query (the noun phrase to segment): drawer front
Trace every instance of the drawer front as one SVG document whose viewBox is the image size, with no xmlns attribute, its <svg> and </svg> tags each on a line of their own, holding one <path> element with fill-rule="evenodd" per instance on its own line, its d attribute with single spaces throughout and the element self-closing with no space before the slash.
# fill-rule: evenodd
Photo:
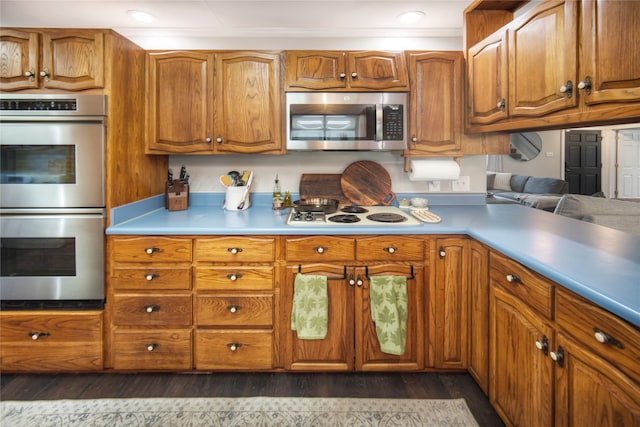
<svg viewBox="0 0 640 427">
<path fill-rule="evenodd" d="M 586 300 L 566 290 L 559 288 L 556 293 L 556 320 L 558 325 L 581 342 L 590 350 L 614 364 L 640 382 L 640 330 L 627 322 Z"/>
<path fill-rule="evenodd" d="M 114 332 L 113 347 L 113 369 L 120 369 L 152 370 L 170 369 L 192 369 L 191 349 L 192 345 L 192 333 L 190 329 L 180 329 L 168 330 L 164 329 L 160 331 L 154 330 L 118 330 Z"/>
<path fill-rule="evenodd" d="M 119 262 L 191 262 L 192 258 L 192 243 L 191 239 L 183 238 L 161 237 L 129 237 L 127 238 L 114 238 L 111 240 L 112 244 L 112 257 L 114 261 Z"/>
<path fill-rule="evenodd" d="M 192 324 L 191 295 L 173 294 L 174 295 L 142 294 L 115 294 L 113 300 L 113 324 L 119 326 L 149 326 L 176 325 L 187 326 Z"/>
<path fill-rule="evenodd" d="M 366 261 L 381 261 L 394 260 L 423 261 L 425 257 L 425 244 L 423 240 L 415 238 L 398 236 L 390 236 L 388 237 L 375 237 L 358 239 L 356 245 L 356 256 L 357 260 Z"/>
<path fill-rule="evenodd" d="M 347 238 L 331 236 L 313 236 L 307 237 L 288 238 L 286 242 L 286 261 L 324 262 L 322 261 L 351 261 L 355 259 L 355 240 L 351 238 Z"/>
<path fill-rule="evenodd" d="M 546 279 L 516 262 L 498 254 L 492 252 L 490 255 L 490 275 L 492 282 L 499 284 L 533 308 L 548 318 L 552 318 L 552 303 L 554 286 Z"/>
<path fill-rule="evenodd" d="M 273 367 L 272 359 L 273 345 L 272 333 L 268 331 L 260 332 L 256 331 L 238 330 L 223 331 L 217 330 L 196 330 L 195 361 L 196 369 L 247 369 L 252 370 L 269 369 Z"/>
<path fill-rule="evenodd" d="M 195 288 L 198 290 L 272 290 L 274 287 L 274 268 L 270 266 L 260 267 L 207 267 L 201 266 L 195 268 Z"/>
<path fill-rule="evenodd" d="M 273 298 L 271 295 L 259 296 L 249 296 L 217 295 L 213 296 L 201 295 L 196 298 L 196 324 L 199 326 L 225 326 L 248 327 L 257 327 L 270 328 L 273 323 Z"/>
<path fill-rule="evenodd" d="M 195 243 L 195 260 L 204 262 L 206 261 L 223 263 L 244 262 L 274 262 L 275 258 L 275 238 L 270 237 L 266 238 L 257 238 L 233 236 L 228 237 L 201 239 L 197 239 Z"/>
<path fill-rule="evenodd" d="M 94 311 L 64 314 L 58 311 L 41 311 L 35 314 L 31 312 L 1 311 L 0 316 L 0 341 L 4 344 L 11 342 L 27 344 L 36 342 L 41 343 L 50 343 L 54 346 L 59 344 L 73 342 L 85 342 L 102 343 L 103 315 L 102 311 Z"/>
<path fill-rule="evenodd" d="M 32 373 L 36 372 L 81 371 L 103 370 L 103 350 L 102 341 L 88 342 L 84 343 L 78 342 L 57 342 L 40 339 L 36 342 L 22 343 L 4 341 L 0 347 L 0 370 L 5 371 L 18 371 Z"/>
<path fill-rule="evenodd" d="M 115 290 L 187 290 L 191 288 L 191 267 L 175 268 L 170 267 L 126 268 L 114 267 L 111 284 Z"/>
</svg>

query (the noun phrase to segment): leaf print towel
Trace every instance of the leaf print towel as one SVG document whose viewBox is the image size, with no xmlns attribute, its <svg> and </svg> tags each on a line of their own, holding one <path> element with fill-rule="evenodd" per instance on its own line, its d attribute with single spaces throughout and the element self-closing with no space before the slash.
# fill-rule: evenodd
<svg viewBox="0 0 640 427">
<path fill-rule="evenodd" d="M 382 352 L 394 355 L 403 355 L 405 352 L 406 338 L 406 329 L 408 304 L 407 299 L 406 277 L 402 276 L 372 276 L 370 279 L 370 286 L 371 314 L 376 326 L 376 333 Z"/>
<path fill-rule="evenodd" d="M 298 339 L 305 339 L 312 340 L 325 338 L 327 334 L 328 312 L 327 277 L 320 275 L 311 275 L 298 273 L 295 278 L 291 320 L 291 329 L 297 332 Z"/>
</svg>

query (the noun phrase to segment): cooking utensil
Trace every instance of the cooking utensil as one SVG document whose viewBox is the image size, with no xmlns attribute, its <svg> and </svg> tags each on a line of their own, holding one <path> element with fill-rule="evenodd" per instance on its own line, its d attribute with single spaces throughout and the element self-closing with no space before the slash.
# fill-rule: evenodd
<svg viewBox="0 0 640 427">
<path fill-rule="evenodd" d="M 350 203 L 343 193 L 340 185 L 341 174 L 302 174 L 300 179 L 299 190 L 300 199 L 322 198 L 329 199 L 336 199 L 340 202 L 345 203 Z"/>
<path fill-rule="evenodd" d="M 391 190 L 391 179 L 386 169 L 378 163 L 371 161 L 357 161 L 348 166 L 344 171 L 341 177 L 341 187 L 342 191 L 348 200 L 357 205 L 365 206 L 384 205 L 388 205 L 395 200 L 396 196 Z"/>
<path fill-rule="evenodd" d="M 232 180 L 233 184 L 231 185 L 237 186 L 240 176 L 241 176 L 239 172 L 234 170 L 231 171 L 226 174 L 229 175 Z"/>
<path fill-rule="evenodd" d="M 221 184 L 225 186 L 226 187 L 232 186 L 233 184 L 233 179 L 228 175 L 221 175 L 219 179 Z"/>
<path fill-rule="evenodd" d="M 245 207 L 246 201 L 249 196 L 250 187 L 252 182 L 253 176 L 253 172 L 250 171 L 249 174 L 246 186 L 245 185 L 245 190 L 243 195 L 242 200 L 238 206 L 237 210 L 241 210 Z"/>
<path fill-rule="evenodd" d="M 336 212 L 339 204 L 339 200 L 335 199 L 312 198 L 310 199 L 304 199 L 298 200 L 293 203 L 294 208 L 299 212 L 322 212 L 328 214 Z"/>
</svg>

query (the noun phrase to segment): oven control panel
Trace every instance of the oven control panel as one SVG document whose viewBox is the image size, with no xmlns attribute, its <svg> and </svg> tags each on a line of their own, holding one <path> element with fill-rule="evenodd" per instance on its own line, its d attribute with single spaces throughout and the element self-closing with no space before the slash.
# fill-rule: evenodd
<svg viewBox="0 0 640 427">
<path fill-rule="evenodd" d="M 32 99 L 34 100 L 14 99 L 3 99 L 0 103 L 0 110 L 23 111 L 30 111 L 34 110 L 41 111 L 73 111 L 77 110 L 77 102 L 75 99 L 71 100 L 66 99 L 62 100 L 50 99 L 42 100 Z"/>
</svg>

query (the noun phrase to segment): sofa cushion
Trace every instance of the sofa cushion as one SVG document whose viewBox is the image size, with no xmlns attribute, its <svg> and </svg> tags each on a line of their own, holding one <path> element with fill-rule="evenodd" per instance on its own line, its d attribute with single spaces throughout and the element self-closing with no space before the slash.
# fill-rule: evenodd
<svg viewBox="0 0 640 427">
<path fill-rule="evenodd" d="M 636 202 L 581 195 L 567 194 L 562 197 L 553 213 L 578 219 L 583 219 L 584 216 L 593 215 L 628 215 L 640 217 L 640 203 Z"/>
<path fill-rule="evenodd" d="M 526 182 L 529 180 L 530 176 L 517 175 L 513 174 L 510 180 L 510 185 L 512 190 L 520 193 L 525 192 L 524 190 Z"/>
<path fill-rule="evenodd" d="M 581 220 L 588 222 L 619 230 L 629 233 L 636 234 L 640 234 L 640 215 L 626 215 L 604 214 L 595 214 L 593 215 L 585 215 Z"/>
<path fill-rule="evenodd" d="M 565 181 L 555 178 L 535 177 L 531 176 L 525 183 L 523 192 L 534 194 L 562 194 L 567 192 L 568 185 Z"/>
<path fill-rule="evenodd" d="M 511 191 L 511 187 L 510 182 L 512 174 L 510 173 L 499 173 L 496 173 L 493 188 L 495 190 Z"/>
</svg>

